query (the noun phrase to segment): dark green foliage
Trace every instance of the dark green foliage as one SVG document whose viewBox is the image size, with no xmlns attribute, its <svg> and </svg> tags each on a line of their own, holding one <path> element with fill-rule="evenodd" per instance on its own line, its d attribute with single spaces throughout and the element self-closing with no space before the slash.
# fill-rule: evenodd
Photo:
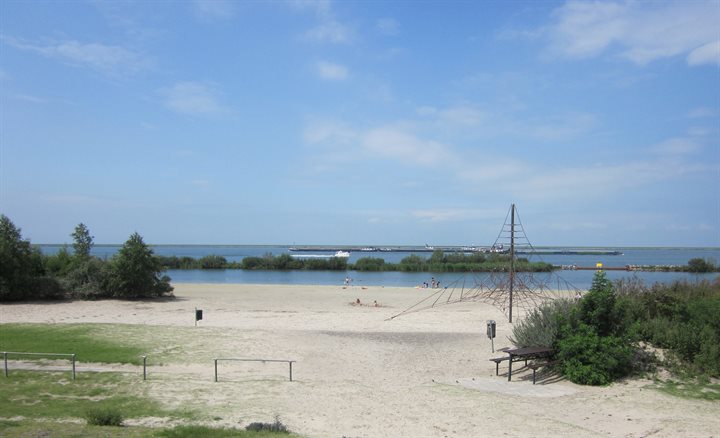
<svg viewBox="0 0 720 438">
<path fill-rule="evenodd" d="M 353 267 L 356 271 L 375 272 L 384 271 L 385 262 L 384 259 L 380 258 L 369 257 L 365 257 L 357 260 Z"/>
<path fill-rule="evenodd" d="M 122 415 L 117 410 L 106 408 L 94 408 L 87 411 L 85 415 L 88 424 L 100 426 L 121 426 L 124 419 Z"/>
<path fill-rule="evenodd" d="M 74 255 L 79 258 L 84 259 L 89 258 L 93 243 L 93 239 L 87 227 L 82 222 L 76 226 L 74 231 L 71 235 L 74 241 L 73 245 L 74 251 Z"/>
<path fill-rule="evenodd" d="M 425 264 L 425 259 L 419 256 L 415 255 L 411 255 L 402 259 L 399 265 L 399 270 L 405 272 L 417 272 L 426 271 Z"/>
<path fill-rule="evenodd" d="M 108 290 L 113 297 L 130 298 L 155 297 L 165 295 L 173 290 L 169 283 L 170 279 L 166 276 L 160 276 L 162 268 L 158 259 L 154 257 L 153 252 L 144 242 L 142 238 L 138 233 L 133 233 L 111 262 L 111 270 L 108 282 Z"/>
<path fill-rule="evenodd" d="M 604 271 L 598 271 L 594 277 L 591 288 L 580 301 L 579 316 L 581 321 L 594 329 L 599 336 L 606 336 L 610 335 L 620 328 L 615 325 L 618 321 L 615 314 L 615 305 L 616 301 L 612 283 L 607 278 Z"/>
<path fill-rule="evenodd" d="M 271 265 L 273 269 L 282 270 L 298 269 L 302 264 L 300 261 L 287 254 L 283 254 L 279 256 L 272 259 Z"/>
<path fill-rule="evenodd" d="M 276 417 L 274 423 L 253 422 L 244 428 L 248 431 L 260 432 L 263 431 L 285 433 L 289 433 L 289 431 L 285 425 L 281 423 L 278 417 Z"/>
<path fill-rule="evenodd" d="M 227 260 L 224 257 L 216 255 L 210 255 L 202 257 L 199 261 L 200 269 L 224 269 L 227 264 Z"/>
<path fill-rule="evenodd" d="M 570 380 L 578 384 L 591 385 L 605 385 L 628 374 L 632 368 L 632 361 L 634 354 L 634 349 L 620 338 L 613 336 L 601 336 L 590 326 L 581 323 L 578 330 L 569 333 L 565 333 L 559 341 L 557 357 L 561 364 L 562 373 Z"/>
<path fill-rule="evenodd" d="M 631 321 L 628 333 L 634 340 L 648 342 L 658 347 L 670 350 L 671 366 L 685 373 L 720 377 L 720 298 L 720 278 L 713 282 L 705 281 L 693 283 L 682 281 L 675 282 L 669 285 L 655 284 L 651 288 L 638 283 L 624 288 L 619 300 L 626 303 L 626 320 Z"/>
<path fill-rule="evenodd" d="M 539 307 L 534 309 L 524 318 L 518 323 L 513 326 L 511 341 L 516 347 L 531 347 L 536 346 L 551 347 L 556 345 L 560 332 L 561 326 L 574 326 L 569 321 L 570 315 L 574 314 L 577 306 L 577 301 L 566 299 L 558 299 L 542 303 Z"/>
<path fill-rule="evenodd" d="M 42 255 L 38 249 L 32 247 L 29 241 L 22 238 L 21 230 L 15 226 L 7 216 L 0 214 L 0 301 L 13 301 L 35 299 L 55 298 L 61 296 L 59 286 L 55 280 L 45 276 Z"/>
<path fill-rule="evenodd" d="M 255 270 L 324 270 L 343 271 L 348 269 L 347 258 L 333 257 L 325 259 L 305 259 L 295 258 L 289 255 L 285 254 L 275 257 L 267 253 L 264 257 L 245 257 L 240 264 L 240 269 Z"/>
<path fill-rule="evenodd" d="M 71 269 L 74 262 L 74 258 L 68 251 L 66 246 L 63 246 L 56 254 L 43 256 L 43 263 L 48 274 L 50 274 L 59 277 L 65 276 Z"/>
<path fill-rule="evenodd" d="M 718 267 L 711 261 L 706 260 L 701 258 L 694 258 L 688 261 L 688 271 L 696 273 L 705 273 L 717 271 Z"/>
</svg>

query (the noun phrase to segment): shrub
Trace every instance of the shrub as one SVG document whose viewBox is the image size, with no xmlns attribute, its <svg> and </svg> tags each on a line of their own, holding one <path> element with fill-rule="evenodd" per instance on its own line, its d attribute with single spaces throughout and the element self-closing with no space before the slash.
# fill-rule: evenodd
<svg viewBox="0 0 720 438">
<path fill-rule="evenodd" d="M 254 422 L 245 427 L 247 431 L 259 432 L 264 431 L 285 433 L 289 433 L 289 431 L 285 425 L 280 422 L 279 417 L 275 417 L 275 422 L 271 423 Z"/>
<path fill-rule="evenodd" d="M 121 426 L 124 419 L 122 415 L 114 409 L 106 408 L 97 408 L 95 409 L 91 409 L 87 411 L 85 417 L 89 425 L 106 426 Z"/>
<path fill-rule="evenodd" d="M 561 368 L 564 375 L 570 380 L 575 383 L 587 385 L 605 385 L 610 383 L 614 380 L 629 374 L 634 354 L 633 349 L 620 338 L 612 336 L 600 336 L 589 326 L 581 324 L 579 330 L 565 337 L 558 342 L 557 358 L 561 361 Z"/>
<path fill-rule="evenodd" d="M 203 257 L 199 259 L 198 263 L 201 269 L 222 269 L 226 267 L 227 261 L 225 257 L 216 255 L 209 255 Z"/>
<path fill-rule="evenodd" d="M 713 272 L 717 270 L 717 268 L 713 262 L 700 258 L 693 258 L 688 261 L 688 271 L 695 273 L 704 273 Z"/>
<path fill-rule="evenodd" d="M 383 270 L 385 263 L 384 259 L 380 258 L 368 257 L 365 257 L 358 259 L 353 268 L 358 271 L 370 271 L 375 272 Z"/>
<path fill-rule="evenodd" d="M 402 259 L 399 265 L 400 271 L 411 272 L 420 272 L 424 270 L 425 261 L 422 257 L 415 255 L 411 255 Z"/>
<path fill-rule="evenodd" d="M 509 340 L 516 346 L 520 347 L 541 346 L 550 347 L 556 344 L 560 330 L 561 325 L 574 310 L 577 306 L 575 301 L 567 299 L 557 299 L 559 300 L 548 301 L 543 303 L 538 307 L 534 309 L 519 323 L 513 326 L 512 335 Z"/>
<path fill-rule="evenodd" d="M 591 288 L 585 296 L 581 299 L 579 312 L 581 321 L 596 330 L 597 334 L 601 336 L 610 335 L 618 330 L 616 314 L 614 313 L 616 300 L 612 283 L 607 278 L 604 271 L 597 271 L 594 277 Z"/>
</svg>

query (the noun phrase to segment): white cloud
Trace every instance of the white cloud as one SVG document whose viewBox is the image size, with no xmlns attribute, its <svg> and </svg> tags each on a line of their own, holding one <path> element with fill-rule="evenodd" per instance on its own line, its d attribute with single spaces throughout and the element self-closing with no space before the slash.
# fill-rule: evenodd
<svg viewBox="0 0 720 438">
<path fill-rule="evenodd" d="M 329 62 L 322 61 L 317 63 L 316 67 L 319 74 L 321 78 L 331 80 L 343 80 L 347 79 L 348 75 L 348 70 L 345 66 Z"/>
<path fill-rule="evenodd" d="M 597 125 L 597 121 L 595 115 L 584 113 L 569 113 L 558 116 L 550 116 L 544 120 L 536 121 L 526 128 L 531 135 L 539 140 L 550 141 L 564 140 L 572 138 L 589 131 Z"/>
<path fill-rule="evenodd" d="M 200 19 L 207 20 L 229 19 L 234 17 L 235 13 L 235 3 L 229 0 L 194 0 L 192 4 L 195 13 Z"/>
<path fill-rule="evenodd" d="M 358 137 L 356 132 L 341 122 L 313 120 L 303 131 L 303 139 L 305 143 L 313 145 L 324 143 L 330 143 L 344 145 L 348 145 L 355 141 Z"/>
<path fill-rule="evenodd" d="M 718 41 L 711 42 L 695 49 L 688 55 L 687 60 L 688 64 L 693 66 L 707 64 L 715 64 L 720 65 L 720 40 Z"/>
<path fill-rule="evenodd" d="M 689 112 L 687 115 L 688 118 L 696 119 L 699 118 L 714 118 L 718 116 L 718 112 L 716 109 L 708 107 L 698 107 Z"/>
<path fill-rule="evenodd" d="M 369 130 L 363 136 L 361 143 L 362 147 L 374 157 L 385 157 L 397 160 L 398 164 L 405 164 L 427 166 L 443 165 L 448 162 L 454 160 L 448 146 L 436 141 L 423 139 L 401 128 L 387 126 Z"/>
<path fill-rule="evenodd" d="M 333 20 L 328 20 L 307 31 L 304 35 L 307 40 L 315 42 L 327 42 L 339 44 L 340 43 L 348 43 L 351 39 L 352 32 L 348 27 L 337 21 Z"/>
<path fill-rule="evenodd" d="M 25 94 L 19 94 L 15 95 L 16 100 L 17 99 L 32 103 L 41 104 L 48 103 L 48 100 L 44 98 Z"/>
<path fill-rule="evenodd" d="M 399 24 L 394 18 L 381 18 L 376 21 L 376 28 L 380 34 L 389 36 L 393 36 L 399 34 Z"/>
<path fill-rule="evenodd" d="M 107 45 L 99 43 L 82 43 L 72 40 L 51 43 L 43 45 L 29 43 L 5 36 L 3 40 L 11 46 L 18 49 L 31 51 L 49 58 L 59 59 L 69 64 L 90 68 L 100 73 L 111 76 L 118 76 L 137 73 L 145 69 L 150 65 L 147 58 L 135 52 L 120 46 Z"/>
<path fill-rule="evenodd" d="M 555 22 L 545 30 L 551 41 L 550 52 L 571 58 L 584 58 L 598 56 L 608 51 L 617 50 L 618 55 L 640 65 L 664 58 L 687 54 L 689 65 L 717 63 L 718 57 L 715 43 L 717 39 L 717 24 L 720 20 L 720 9 L 716 1 L 664 2 L 649 3 L 639 2 L 592 2 L 570 1 L 554 12 Z"/>
<path fill-rule="evenodd" d="M 158 91 L 164 98 L 166 107 L 179 113 L 201 115 L 199 114 L 210 114 L 220 112 L 224 109 L 219 104 L 215 95 L 215 91 L 204 84 L 196 82 L 179 82 L 169 88 L 163 88 Z"/>
<path fill-rule="evenodd" d="M 650 148 L 650 150 L 662 155 L 684 155 L 696 152 L 700 149 L 700 145 L 695 140 L 688 138 L 671 138 L 660 143 Z"/>
<path fill-rule="evenodd" d="M 462 106 L 450 107 L 439 112 L 439 116 L 442 121 L 446 123 L 469 126 L 476 126 L 487 120 L 487 114 L 479 109 L 468 105 L 464 105 Z"/>
<path fill-rule="evenodd" d="M 337 44 L 349 43 L 353 39 L 354 33 L 352 29 L 335 18 L 331 5 L 330 0 L 293 0 L 288 3 L 297 9 L 304 10 L 308 10 L 313 11 L 318 21 L 318 24 L 304 33 L 303 36 L 305 40 L 318 43 L 327 42 Z"/>
<path fill-rule="evenodd" d="M 436 108 L 429 106 L 421 106 L 417 108 L 416 107 L 415 111 L 418 115 L 423 116 L 432 116 L 436 114 L 437 114 L 438 110 Z"/>
<path fill-rule="evenodd" d="M 415 217 L 432 222 L 448 222 L 474 220 L 501 217 L 504 213 L 504 211 L 498 210 L 476 209 L 458 208 L 439 208 L 435 209 L 431 209 L 415 210 L 410 213 Z"/>
</svg>

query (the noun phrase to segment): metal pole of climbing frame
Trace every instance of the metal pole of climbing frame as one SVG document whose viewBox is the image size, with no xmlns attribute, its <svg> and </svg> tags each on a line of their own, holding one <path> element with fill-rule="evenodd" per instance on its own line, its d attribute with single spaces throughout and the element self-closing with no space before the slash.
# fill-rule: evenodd
<svg viewBox="0 0 720 438">
<path fill-rule="evenodd" d="M 513 298 L 514 280 L 515 269 L 514 264 L 515 255 L 514 254 L 514 243 L 515 221 L 515 204 L 511 204 L 511 219 L 510 242 L 510 269 L 509 278 L 510 282 L 509 289 L 509 322 L 512 323 Z"/>
</svg>

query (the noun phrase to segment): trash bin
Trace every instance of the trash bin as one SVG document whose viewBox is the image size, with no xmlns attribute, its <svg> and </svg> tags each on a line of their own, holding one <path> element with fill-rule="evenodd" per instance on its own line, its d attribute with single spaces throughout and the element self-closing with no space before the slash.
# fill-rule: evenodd
<svg viewBox="0 0 720 438">
<path fill-rule="evenodd" d="M 487 334 L 488 338 L 492 339 L 496 337 L 496 322 L 493 320 L 488 320 L 487 323 Z"/>
</svg>

